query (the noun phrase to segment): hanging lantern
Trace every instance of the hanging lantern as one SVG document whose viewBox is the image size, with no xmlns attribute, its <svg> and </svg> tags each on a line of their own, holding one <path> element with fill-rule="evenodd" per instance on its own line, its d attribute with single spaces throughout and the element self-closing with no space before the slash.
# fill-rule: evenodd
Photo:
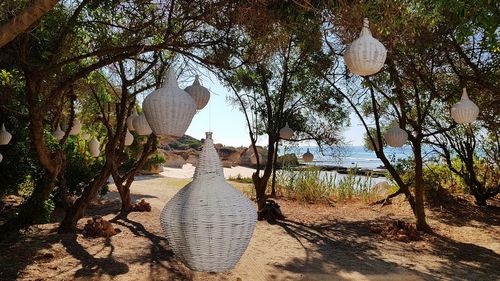
<svg viewBox="0 0 500 281">
<path fill-rule="evenodd" d="M 478 118 L 479 110 L 478 106 L 469 99 L 467 93 L 466 88 L 463 88 L 463 93 L 460 101 L 452 107 L 451 111 L 451 115 L 454 120 L 459 124 L 470 123 L 474 122 Z"/>
<path fill-rule="evenodd" d="M 369 29 L 369 22 L 367 18 L 365 18 L 363 27 L 359 37 L 353 41 L 349 47 L 346 50 L 344 54 L 344 60 L 347 67 L 354 73 L 363 76 L 368 76 L 376 73 L 380 71 L 384 65 L 386 59 L 387 51 L 383 44 L 373 37 Z"/>
<path fill-rule="evenodd" d="M 0 131 L 0 145 L 7 145 L 10 141 L 12 137 L 12 136 L 6 129 L 4 124 L 2 124 L 2 127 Z"/>
<path fill-rule="evenodd" d="M 2 154 L 0 154 L 0 164 L 2 162 L 3 158 Z"/>
<path fill-rule="evenodd" d="M 133 121 L 137 116 L 138 118 L 137 110 L 134 108 L 132 111 L 132 113 L 126 120 L 127 127 L 129 131 L 134 131 Z"/>
<path fill-rule="evenodd" d="M 314 159 L 314 155 L 309 151 L 309 147 L 306 152 L 306 153 L 303 154 L 303 158 L 302 156 L 304 162 L 312 162 Z"/>
<path fill-rule="evenodd" d="M 85 140 L 89 140 L 90 138 L 90 134 L 86 132 L 85 131 L 82 135 L 82 138 Z"/>
<path fill-rule="evenodd" d="M 408 139 L 408 135 L 406 131 L 397 126 L 390 129 L 385 133 L 384 138 L 386 142 L 389 146 L 396 147 L 401 147 L 405 144 Z"/>
<path fill-rule="evenodd" d="M 100 144 L 98 140 L 94 137 L 93 138 L 89 143 L 89 150 L 92 157 L 98 157 L 100 153 Z"/>
<path fill-rule="evenodd" d="M 149 135 L 153 132 L 152 131 L 148 122 L 146 119 L 144 112 L 143 112 L 137 116 L 137 117 L 133 119 L 133 127 L 134 127 L 137 134 L 140 135 Z"/>
<path fill-rule="evenodd" d="M 82 126 L 81 122 L 77 119 L 75 118 L 73 121 L 73 126 L 72 126 L 69 134 L 72 135 L 78 135 L 80 133 Z"/>
<path fill-rule="evenodd" d="M 289 127 L 287 122 L 285 126 L 286 127 L 281 128 L 279 132 L 279 135 L 281 139 L 289 140 L 293 138 L 294 134 L 294 131 L 290 128 Z"/>
<path fill-rule="evenodd" d="M 61 140 L 64 137 L 65 133 L 66 132 L 62 131 L 60 126 L 58 123 L 56 130 L 53 134 L 53 135 L 57 140 Z"/>
<path fill-rule="evenodd" d="M 208 89 L 204 87 L 200 84 L 198 75 L 196 75 L 194 81 L 192 85 L 185 88 L 185 90 L 193 99 L 195 101 L 196 107 L 199 110 L 203 109 L 208 103 L 208 102 L 210 98 L 210 93 Z"/>
<path fill-rule="evenodd" d="M 196 106 L 195 102 L 188 93 L 178 87 L 176 76 L 174 70 L 169 70 L 167 75 L 167 81 L 158 89 L 146 97 L 143 103 L 143 109 L 149 125 L 155 134 L 159 136 L 170 136 L 179 137 L 183 136 L 190 124 L 196 112 Z"/>
<path fill-rule="evenodd" d="M 221 272 L 232 269 L 239 260 L 247 247 L 253 233 L 257 218 L 257 214 L 254 205 L 248 198 L 225 181 L 222 166 L 212 140 L 212 133 L 207 133 L 192 182 L 183 187 L 165 206 L 161 212 L 160 221 L 163 230 L 169 243 L 177 257 L 194 271 Z"/>
<path fill-rule="evenodd" d="M 134 138 L 133 136 L 128 129 L 127 129 L 125 137 L 124 144 L 126 146 L 130 146 L 133 142 Z"/>
</svg>

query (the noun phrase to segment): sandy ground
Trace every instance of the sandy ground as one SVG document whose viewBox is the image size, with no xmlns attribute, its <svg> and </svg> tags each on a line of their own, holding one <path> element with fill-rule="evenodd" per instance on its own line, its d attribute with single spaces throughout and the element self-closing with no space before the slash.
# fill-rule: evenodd
<svg viewBox="0 0 500 281">
<path fill-rule="evenodd" d="M 56 233 L 57 223 L 40 225 L 19 237 L 14 237 L 0 244 L 0 280 L 89 280 L 421 280 L 500 280 L 500 213 L 498 209 L 482 210 L 464 205 L 452 210 L 428 211 L 429 222 L 435 231 L 435 235 L 424 235 L 421 241 L 406 243 L 386 240 L 369 231 L 370 225 L 385 224 L 394 219 L 413 220 L 406 203 L 394 204 L 382 208 L 358 202 L 339 203 L 334 206 L 307 204 L 285 200 L 278 200 L 288 220 L 274 224 L 259 221 L 247 251 L 234 269 L 229 272 L 220 274 L 192 272 L 176 260 L 161 232 L 159 224 L 159 212 L 164 205 L 188 180 L 149 176 L 138 178 L 132 187 L 133 200 L 144 198 L 151 203 L 153 210 L 148 213 L 131 213 L 127 216 L 118 215 L 119 203 L 90 209 L 87 216 L 98 214 L 113 222 L 122 232 L 110 238 L 85 239 L 80 233 L 76 235 L 60 235 Z M 112 200 L 118 196 L 113 190 L 107 197 Z M 79 226 L 83 228 L 84 218 Z"/>
<path fill-rule="evenodd" d="M 195 170 L 195 167 L 191 164 L 185 164 L 181 169 L 165 167 L 163 172 L 160 174 L 166 177 L 177 178 L 185 179 L 192 178 Z M 239 166 L 229 168 L 224 168 L 224 172 L 225 178 L 234 178 L 239 176 L 243 178 L 250 178 L 255 171 L 255 169 Z"/>
</svg>

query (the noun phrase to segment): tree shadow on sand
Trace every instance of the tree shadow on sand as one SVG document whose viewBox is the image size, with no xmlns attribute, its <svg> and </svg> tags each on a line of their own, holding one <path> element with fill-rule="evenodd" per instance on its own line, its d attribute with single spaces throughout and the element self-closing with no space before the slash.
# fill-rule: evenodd
<svg viewBox="0 0 500 281">
<path fill-rule="evenodd" d="M 430 269 L 425 272 L 418 271 L 406 265 L 384 260 L 382 252 L 387 250 L 382 247 L 388 247 L 406 256 L 415 255 L 414 263 L 418 263 L 418 254 L 408 244 L 388 241 L 384 244 L 378 243 L 376 236 L 369 231 L 369 226 L 374 223 L 383 223 L 385 220 L 369 221 L 333 221 L 325 223 L 309 225 L 290 220 L 283 220 L 276 223 L 301 244 L 307 254 L 305 259 L 295 259 L 282 265 L 277 265 L 278 269 L 304 274 L 306 280 L 323 280 L 328 277 L 334 280 L 343 280 L 342 273 L 352 273 L 378 280 L 400 280 L 404 276 L 408 280 L 441 280 L 445 278 L 455 280 L 496 280 L 498 276 L 498 264 L 500 264 L 500 256 L 491 250 L 477 245 L 458 242 L 447 238 L 438 236 L 431 248 L 422 253 L 439 257 L 446 261 L 439 261 L 439 271 Z"/>
</svg>

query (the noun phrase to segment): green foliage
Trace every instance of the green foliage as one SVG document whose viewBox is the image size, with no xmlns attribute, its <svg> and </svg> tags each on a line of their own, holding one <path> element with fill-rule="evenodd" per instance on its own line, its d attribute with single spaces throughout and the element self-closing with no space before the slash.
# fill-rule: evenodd
<svg viewBox="0 0 500 281">
<path fill-rule="evenodd" d="M 198 140 L 187 135 L 184 135 L 184 136 L 168 144 L 168 145 L 171 149 L 178 150 L 187 150 L 189 149 L 200 150 L 202 143 Z"/>
<path fill-rule="evenodd" d="M 241 174 L 237 174 L 237 177 L 231 176 L 227 179 L 230 181 L 241 183 L 253 184 L 253 181 L 251 177 L 242 177 Z"/>
</svg>

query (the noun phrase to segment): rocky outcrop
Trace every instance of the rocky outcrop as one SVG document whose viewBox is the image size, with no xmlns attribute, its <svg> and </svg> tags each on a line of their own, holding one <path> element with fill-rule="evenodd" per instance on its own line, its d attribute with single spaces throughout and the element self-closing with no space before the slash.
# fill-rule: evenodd
<svg viewBox="0 0 500 281">
<path fill-rule="evenodd" d="M 240 154 L 240 158 L 238 162 L 238 165 L 250 167 L 256 167 L 257 165 L 257 158 L 252 147 L 248 147 L 250 148 L 245 148 L 243 152 Z M 266 165 L 267 161 L 267 152 L 263 147 L 259 146 L 257 146 L 257 151 L 260 165 L 262 166 Z"/>
</svg>

